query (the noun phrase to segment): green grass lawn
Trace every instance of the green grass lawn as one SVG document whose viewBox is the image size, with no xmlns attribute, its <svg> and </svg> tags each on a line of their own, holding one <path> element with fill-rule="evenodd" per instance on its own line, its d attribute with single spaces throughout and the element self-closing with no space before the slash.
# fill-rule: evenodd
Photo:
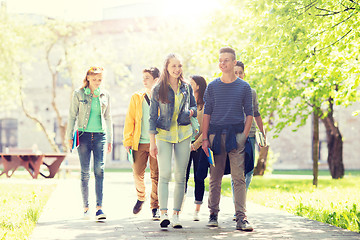
<svg viewBox="0 0 360 240">
<path fill-rule="evenodd" d="M 44 206 L 55 187 L 55 183 L 40 183 L 33 179 L 25 180 L 17 179 L 14 181 L 0 181 L 0 240 L 11 239 L 28 239 L 34 228 Z"/>
<path fill-rule="evenodd" d="M 319 183 L 317 188 L 313 187 L 312 183 L 312 179 L 302 179 L 296 176 L 284 179 L 276 176 L 255 176 L 250 186 L 247 199 L 252 202 L 265 206 L 284 210 L 294 214 L 347 229 L 356 232 L 360 232 L 360 193 L 359 188 L 360 176 L 346 176 L 342 179 L 335 180 L 327 176 L 319 176 Z M 223 178 L 222 194 L 228 196 L 232 196 L 229 178 Z"/>
</svg>

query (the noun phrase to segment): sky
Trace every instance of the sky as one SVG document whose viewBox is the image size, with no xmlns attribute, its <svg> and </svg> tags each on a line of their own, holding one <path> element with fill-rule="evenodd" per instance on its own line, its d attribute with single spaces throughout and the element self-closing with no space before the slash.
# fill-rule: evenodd
<svg viewBox="0 0 360 240">
<path fill-rule="evenodd" d="M 0 0 L 2 2 L 6 2 L 8 13 L 23 13 L 44 15 L 50 17 L 63 19 L 69 21 L 93 21 L 102 20 L 110 15 L 104 15 L 105 12 L 111 8 L 122 6 L 123 9 L 131 9 L 127 14 L 138 15 L 166 15 L 173 14 L 186 16 L 203 14 L 216 8 L 219 6 L 219 0 Z M 114 18 L 114 14 L 110 16 Z"/>
</svg>

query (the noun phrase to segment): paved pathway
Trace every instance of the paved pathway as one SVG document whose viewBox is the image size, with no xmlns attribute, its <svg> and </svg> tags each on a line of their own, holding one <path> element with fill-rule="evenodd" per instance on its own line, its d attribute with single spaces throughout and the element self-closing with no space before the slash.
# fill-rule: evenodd
<svg viewBox="0 0 360 240">
<path fill-rule="evenodd" d="M 104 187 L 104 211 L 107 215 L 107 222 L 97 222 L 93 220 L 82 220 L 82 211 L 80 189 L 80 180 L 72 178 L 56 180 L 59 184 L 48 202 L 31 237 L 34 240 L 51 240 L 60 239 L 64 240 L 77 239 L 81 240 L 96 239 L 173 239 L 222 239 L 226 240 L 235 239 L 299 239 L 303 240 L 314 239 L 360 239 L 360 234 L 337 228 L 332 226 L 289 214 L 285 212 L 263 207 L 259 205 L 248 203 L 248 218 L 254 228 L 254 232 L 244 232 L 235 230 L 235 224 L 232 220 L 233 208 L 232 198 L 222 197 L 219 216 L 219 228 L 207 228 L 206 224 L 208 219 L 207 196 L 204 197 L 204 202 L 200 214 L 201 218 L 199 222 L 192 221 L 192 215 L 194 208 L 193 188 L 190 188 L 180 219 L 183 225 L 183 229 L 174 229 L 169 226 L 168 231 L 160 230 L 159 223 L 151 220 L 151 212 L 149 206 L 149 201 L 146 201 L 141 212 L 137 215 L 132 215 L 132 208 L 136 200 L 136 196 L 131 173 L 106 173 Z M 92 178 L 90 185 L 90 202 L 94 207 L 94 181 Z M 150 180 L 148 172 L 146 176 L 148 190 Z M 169 199 L 169 209 L 172 209 L 172 199 Z M 93 216 L 96 211 L 91 208 Z"/>
</svg>

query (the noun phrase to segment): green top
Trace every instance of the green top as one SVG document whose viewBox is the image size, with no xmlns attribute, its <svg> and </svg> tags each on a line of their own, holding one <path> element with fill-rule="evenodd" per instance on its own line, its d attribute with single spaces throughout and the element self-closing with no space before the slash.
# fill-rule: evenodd
<svg viewBox="0 0 360 240">
<path fill-rule="evenodd" d="M 103 128 L 102 130 L 101 117 L 101 113 L 99 97 L 92 97 L 91 108 L 91 109 L 88 122 L 87 127 L 85 130 L 85 132 L 104 132 Z M 84 131 L 83 129 L 79 129 L 79 131 Z"/>
<path fill-rule="evenodd" d="M 150 143 L 149 131 L 150 127 L 149 118 L 149 113 L 150 107 L 145 98 L 144 98 L 142 102 L 142 112 L 141 127 L 141 131 L 139 143 L 141 143 L 145 144 Z"/>
</svg>

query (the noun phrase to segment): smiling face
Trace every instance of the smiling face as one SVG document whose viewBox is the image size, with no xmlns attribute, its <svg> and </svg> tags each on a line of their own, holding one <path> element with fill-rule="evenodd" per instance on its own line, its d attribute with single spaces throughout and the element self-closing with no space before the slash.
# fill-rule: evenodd
<svg viewBox="0 0 360 240">
<path fill-rule="evenodd" d="M 89 88 L 93 91 L 99 88 L 102 82 L 103 76 L 102 72 L 97 74 L 92 74 L 87 76 L 87 80 L 89 81 Z"/>
<path fill-rule="evenodd" d="M 167 68 L 168 73 L 171 78 L 177 79 L 181 76 L 182 72 L 182 65 L 179 59 L 175 58 L 171 58 L 169 61 Z"/>
<path fill-rule="evenodd" d="M 233 71 L 234 71 L 234 67 L 236 64 L 236 60 L 234 59 L 234 55 L 230 53 L 226 52 L 222 53 L 220 53 L 219 58 L 219 66 L 220 70 L 224 73 L 229 73 Z"/>
<path fill-rule="evenodd" d="M 245 76 L 244 69 L 240 66 L 235 66 L 234 68 L 235 74 L 237 77 L 244 80 Z"/>
</svg>

